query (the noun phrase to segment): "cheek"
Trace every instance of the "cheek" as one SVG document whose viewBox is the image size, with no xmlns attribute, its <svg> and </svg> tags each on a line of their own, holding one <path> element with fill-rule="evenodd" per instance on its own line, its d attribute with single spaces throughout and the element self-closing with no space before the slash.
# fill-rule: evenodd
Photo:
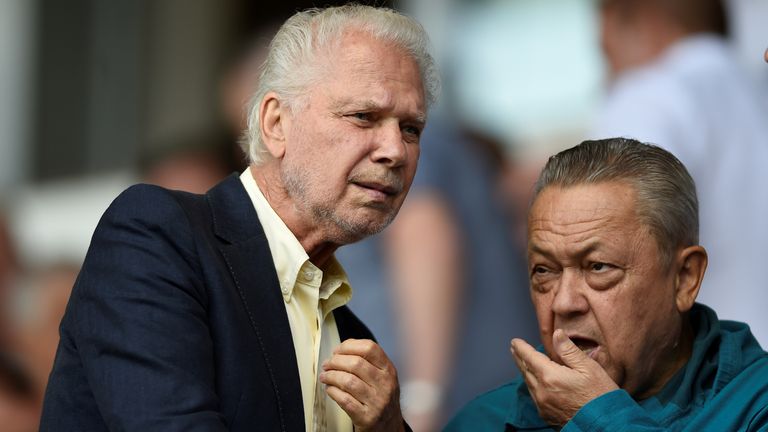
<svg viewBox="0 0 768 432">
<path fill-rule="evenodd" d="M 419 146 L 415 146 L 414 154 L 409 156 L 409 163 L 408 161 L 409 166 L 408 171 L 410 179 L 413 179 L 417 170 L 420 154 L 420 150 Z"/>
<path fill-rule="evenodd" d="M 420 156 L 420 149 L 421 149 L 420 145 L 416 144 L 417 145 L 412 145 L 413 150 L 410 152 L 409 157 L 412 162 L 414 172 L 416 169 Z"/>
<path fill-rule="evenodd" d="M 621 383 L 627 373 L 634 369 L 634 365 L 643 361 L 642 354 L 642 341 L 646 338 L 647 330 L 646 326 L 648 315 L 644 305 L 640 307 L 641 297 L 636 301 L 631 303 L 627 302 L 621 302 L 621 298 L 617 298 L 612 301 L 607 299 L 603 304 L 593 309 L 606 345 L 608 358 L 601 362 L 609 374 L 617 383 Z"/>
<path fill-rule="evenodd" d="M 406 192 L 410 190 L 412 183 L 416 173 L 417 167 L 416 163 L 413 163 L 405 170 L 403 179 L 404 189 Z"/>
</svg>

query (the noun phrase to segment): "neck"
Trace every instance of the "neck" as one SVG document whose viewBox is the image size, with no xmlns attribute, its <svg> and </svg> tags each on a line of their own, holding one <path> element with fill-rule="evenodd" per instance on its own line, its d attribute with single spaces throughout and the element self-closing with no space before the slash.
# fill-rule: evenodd
<svg viewBox="0 0 768 432">
<path fill-rule="evenodd" d="M 260 165 L 251 164 L 250 168 L 251 174 L 268 203 L 296 238 L 307 253 L 311 262 L 322 269 L 340 245 L 328 239 L 321 227 L 313 226 L 310 222 L 312 218 L 303 215 L 302 211 L 298 209 L 283 185 L 276 163 L 268 161 Z"/>
</svg>

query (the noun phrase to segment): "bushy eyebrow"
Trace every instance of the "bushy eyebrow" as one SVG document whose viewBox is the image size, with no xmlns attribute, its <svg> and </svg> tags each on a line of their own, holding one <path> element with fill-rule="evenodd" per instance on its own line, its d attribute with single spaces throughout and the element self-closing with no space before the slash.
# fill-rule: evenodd
<svg viewBox="0 0 768 432">
<path fill-rule="evenodd" d="M 580 259 L 585 256 L 598 249 L 603 243 L 599 240 L 592 240 L 587 243 L 584 246 L 580 247 L 574 255 Z M 550 251 L 546 249 L 542 248 L 536 244 L 534 244 L 529 241 L 528 252 L 529 257 L 533 253 L 541 255 L 551 260 L 556 261 L 554 254 Z"/>
<path fill-rule="evenodd" d="M 419 113 L 413 117 L 410 121 L 411 122 L 420 129 L 424 129 L 424 128 L 426 124 L 426 115 L 423 113 Z"/>
<path fill-rule="evenodd" d="M 371 99 L 367 99 L 363 100 L 345 97 L 343 98 L 339 98 L 334 100 L 331 105 L 331 109 L 338 111 L 354 110 L 355 111 L 378 111 L 385 108 L 380 104 Z"/>
<path fill-rule="evenodd" d="M 331 108 L 335 112 L 348 110 L 361 111 L 380 111 L 384 109 L 381 105 L 372 100 L 357 101 L 350 99 L 338 99 L 332 103 Z M 426 114 L 419 111 L 414 114 L 411 120 L 422 127 L 426 124 Z"/>
<path fill-rule="evenodd" d="M 548 259 L 554 261 L 555 261 L 553 254 L 552 254 L 547 250 L 541 248 L 536 245 L 531 244 L 529 240 L 528 252 L 527 254 L 529 259 L 534 254 L 543 256 Z"/>
</svg>

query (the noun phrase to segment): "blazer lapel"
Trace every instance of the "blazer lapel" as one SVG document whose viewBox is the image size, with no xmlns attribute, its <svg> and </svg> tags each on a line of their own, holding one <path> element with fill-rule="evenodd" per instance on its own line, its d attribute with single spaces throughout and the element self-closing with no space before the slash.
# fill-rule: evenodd
<svg viewBox="0 0 768 432">
<path fill-rule="evenodd" d="M 237 175 L 233 175 L 208 192 L 207 196 L 213 216 L 215 234 L 225 242 L 220 249 L 226 261 L 243 304 L 249 316 L 253 332 L 260 346 L 274 390 L 284 430 L 304 431 L 303 403 L 298 368 L 289 324 L 274 265 L 265 235 L 249 197 Z"/>
<path fill-rule="evenodd" d="M 333 311 L 334 316 L 337 326 L 339 332 L 340 340 L 344 341 L 351 338 L 356 339 L 369 339 L 376 341 L 370 330 L 355 316 L 347 306 L 343 306 Z"/>
</svg>

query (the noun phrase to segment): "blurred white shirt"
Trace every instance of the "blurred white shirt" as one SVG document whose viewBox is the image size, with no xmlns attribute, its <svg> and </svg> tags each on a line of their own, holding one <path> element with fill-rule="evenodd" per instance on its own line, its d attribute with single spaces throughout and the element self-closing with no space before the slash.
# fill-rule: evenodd
<svg viewBox="0 0 768 432">
<path fill-rule="evenodd" d="M 700 241 L 709 253 L 709 264 L 698 300 L 714 308 L 721 318 L 747 322 L 763 347 L 768 348 L 768 280 L 764 266 L 768 265 L 768 147 L 768 102 L 760 97 L 764 92 L 754 86 L 747 75 L 738 67 L 727 42 L 715 36 L 701 35 L 682 40 L 670 48 L 654 63 L 628 72 L 619 77 L 610 90 L 592 134 L 593 138 L 624 136 L 656 144 L 672 152 L 685 164 L 696 183 L 700 206 Z"/>
</svg>

